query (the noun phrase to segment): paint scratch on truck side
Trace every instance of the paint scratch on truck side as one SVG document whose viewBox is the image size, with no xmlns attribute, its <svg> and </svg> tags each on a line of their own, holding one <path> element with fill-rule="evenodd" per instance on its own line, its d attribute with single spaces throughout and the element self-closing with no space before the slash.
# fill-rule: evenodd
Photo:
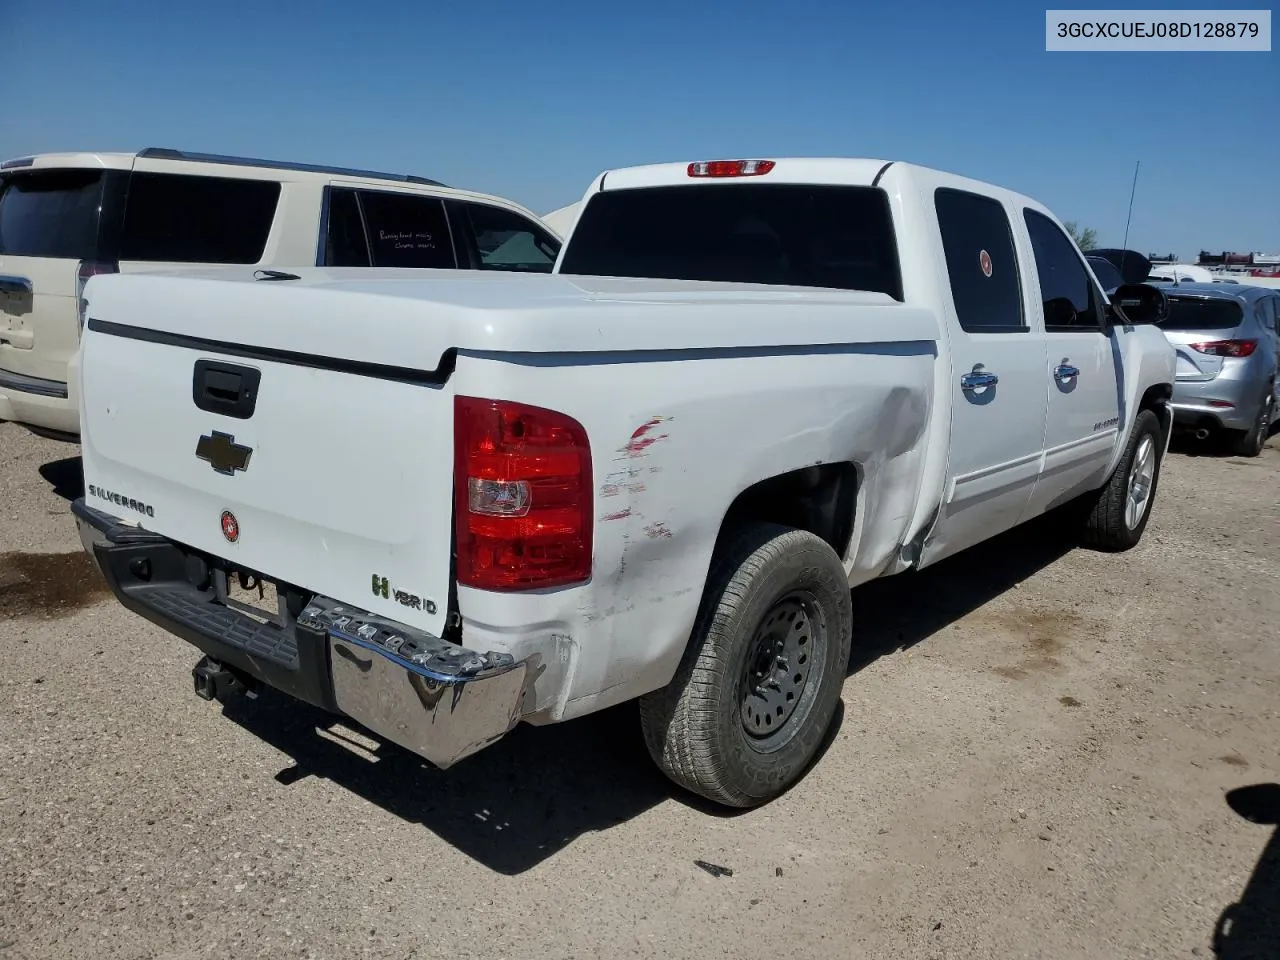
<svg viewBox="0 0 1280 960">
<path fill-rule="evenodd" d="M 630 457 L 641 457 L 652 445 L 669 438 L 668 434 L 655 434 L 651 432 L 661 424 L 673 418 L 658 416 L 652 418 L 637 428 L 626 445 L 619 451 Z"/>
</svg>

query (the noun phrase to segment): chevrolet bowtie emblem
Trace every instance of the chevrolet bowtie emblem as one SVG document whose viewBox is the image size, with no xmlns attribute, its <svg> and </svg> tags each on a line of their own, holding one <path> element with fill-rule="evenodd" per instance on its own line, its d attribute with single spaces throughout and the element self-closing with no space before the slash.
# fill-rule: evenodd
<svg viewBox="0 0 1280 960">
<path fill-rule="evenodd" d="M 234 436 L 214 430 L 211 434 L 199 437 L 195 453 L 197 457 L 210 463 L 216 472 L 231 476 L 238 470 L 242 471 L 247 469 L 253 448 L 235 443 Z"/>
</svg>

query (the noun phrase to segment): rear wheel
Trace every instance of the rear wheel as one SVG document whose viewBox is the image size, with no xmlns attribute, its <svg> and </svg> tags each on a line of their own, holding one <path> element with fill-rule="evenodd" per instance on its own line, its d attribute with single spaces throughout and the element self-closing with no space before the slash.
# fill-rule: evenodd
<svg viewBox="0 0 1280 960">
<path fill-rule="evenodd" d="M 655 762 L 674 782 L 710 800 L 732 807 L 752 807 L 771 800 L 799 780 L 817 755 L 834 717 L 849 658 L 852 617 L 848 580 L 840 558 L 827 542 L 810 533 L 772 524 L 753 523 L 743 527 L 714 558 L 701 609 L 683 661 L 669 686 L 640 698 L 640 712 L 646 744 Z"/>
<path fill-rule="evenodd" d="M 1129 549 L 1138 543 L 1149 520 L 1157 489 L 1162 456 L 1164 435 L 1159 418 L 1151 409 L 1143 409 L 1138 412 L 1123 455 L 1107 483 L 1095 495 L 1085 525 L 1083 541 L 1086 546 L 1105 551 L 1120 551 Z"/>
<path fill-rule="evenodd" d="M 1245 457 L 1255 457 L 1259 456 L 1269 437 L 1272 420 L 1274 402 L 1273 387 L 1269 387 L 1260 405 L 1252 427 L 1244 431 L 1232 431 L 1228 438 L 1228 449 L 1233 455 Z"/>
</svg>

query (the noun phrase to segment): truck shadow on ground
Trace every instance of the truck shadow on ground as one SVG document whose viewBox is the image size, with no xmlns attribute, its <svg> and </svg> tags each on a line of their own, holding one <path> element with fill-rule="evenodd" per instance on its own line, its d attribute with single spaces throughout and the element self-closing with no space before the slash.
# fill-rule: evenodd
<svg viewBox="0 0 1280 960">
<path fill-rule="evenodd" d="M 1213 931 L 1213 947 L 1218 960 L 1280 960 L 1280 784 L 1266 783 L 1231 790 L 1226 797 L 1227 803 L 1240 817 L 1254 824 L 1275 826 L 1252 874 L 1238 900 L 1223 911 Z"/>
<path fill-rule="evenodd" d="M 38 471 L 43 479 L 51 486 L 54 494 L 68 501 L 73 501 L 84 495 L 84 484 L 82 460 L 80 456 L 74 456 L 44 463 L 38 467 Z"/>
<path fill-rule="evenodd" d="M 495 745 L 443 772 L 393 744 L 378 741 L 373 752 L 335 742 L 334 717 L 266 690 L 257 700 L 232 699 L 223 706 L 225 716 L 294 760 L 276 778 L 287 785 L 312 777 L 325 778 L 399 818 L 420 824 L 468 856 L 501 874 L 518 875 L 558 853 L 580 836 L 620 825 L 671 799 L 712 817 L 731 817 L 741 813 L 709 804 L 672 785 L 654 766 L 643 743 L 635 704 L 628 704 L 568 723 L 538 728 L 521 726 Z M 857 633 L 851 675 L 878 658 L 918 644 L 1064 555 L 1073 546 L 1053 517 L 1036 521 L 918 574 L 905 574 L 874 582 L 853 592 Z M 831 726 L 821 753 L 825 753 L 840 731 L 842 711 Z M 707 851 L 690 849 L 689 859 L 704 857 Z"/>
<path fill-rule="evenodd" d="M 855 630 L 853 649 L 848 672 L 851 676 L 885 656 L 909 649 L 1006 592 L 1066 555 L 1077 546 L 1064 515 L 1059 512 L 1043 516 L 920 571 L 910 571 L 872 581 L 852 591 Z"/>
<path fill-rule="evenodd" d="M 311 776 L 326 779 L 407 822 L 418 823 L 465 854 L 500 874 L 518 875 L 554 855 L 584 834 L 619 825 L 672 797 L 674 788 L 650 761 L 641 737 L 637 712 L 633 705 L 610 709 L 589 717 L 543 728 L 520 726 L 499 742 L 443 772 L 394 744 L 368 737 L 377 747 L 372 751 L 350 748 L 319 732 L 335 727 L 335 717 L 267 690 L 257 700 L 233 699 L 224 704 L 224 715 L 291 757 L 295 764 L 282 770 L 275 779 L 288 786 Z"/>
<path fill-rule="evenodd" d="M 223 705 L 224 716 L 292 758 L 294 764 L 278 772 L 275 779 L 286 787 L 312 777 L 326 779 L 406 822 L 419 824 L 472 859 L 501 874 L 516 876 L 551 858 L 583 835 L 616 827 L 671 799 L 706 815 L 729 818 L 742 812 L 717 807 L 681 790 L 664 777 L 650 759 L 641 737 L 638 712 L 633 704 L 612 708 L 591 716 L 543 728 L 520 726 L 498 743 L 442 772 L 409 752 L 358 729 L 361 743 L 354 749 L 339 742 L 351 725 L 319 710 L 266 690 L 257 700 L 233 699 Z M 840 728 L 842 708 L 820 752 L 825 753 Z M 689 860 L 705 857 L 707 850 L 689 849 Z"/>
</svg>

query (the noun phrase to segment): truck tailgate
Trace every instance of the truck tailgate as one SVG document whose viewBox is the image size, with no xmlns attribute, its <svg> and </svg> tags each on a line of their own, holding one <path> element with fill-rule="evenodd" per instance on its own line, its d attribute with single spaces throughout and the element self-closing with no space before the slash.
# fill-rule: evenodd
<svg viewBox="0 0 1280 960">
<path fill-rule="evenodd" d="M 388 364 L 352 360 L 351 353 L 376 349 L 378 334 L 339 356 L 323 334 L 301 338 L 295 326 L 306 295 L 253 297 L 245 310 L 219 301 L 215 291 L 201 304 L 201 286 L 188 282 L 160 307 L 138 298 L 123 302 L 143 316 L 120 317 L 111 297 L 91 304 L 91 320 L 82 342 L 82 442 L 87 501 L 93 506 L 265 577 L 314 591 L 440 635 L 447 611 L 451 571 L 452 463 L 452 403 L 441 384 Z M 331 351 L 327 354 L 282 348 L 282 338 Z M 217 337 L 196 337 L 196 327 Z M 184 320 L 165 323 L 165 313 Z"/>
</svg>

